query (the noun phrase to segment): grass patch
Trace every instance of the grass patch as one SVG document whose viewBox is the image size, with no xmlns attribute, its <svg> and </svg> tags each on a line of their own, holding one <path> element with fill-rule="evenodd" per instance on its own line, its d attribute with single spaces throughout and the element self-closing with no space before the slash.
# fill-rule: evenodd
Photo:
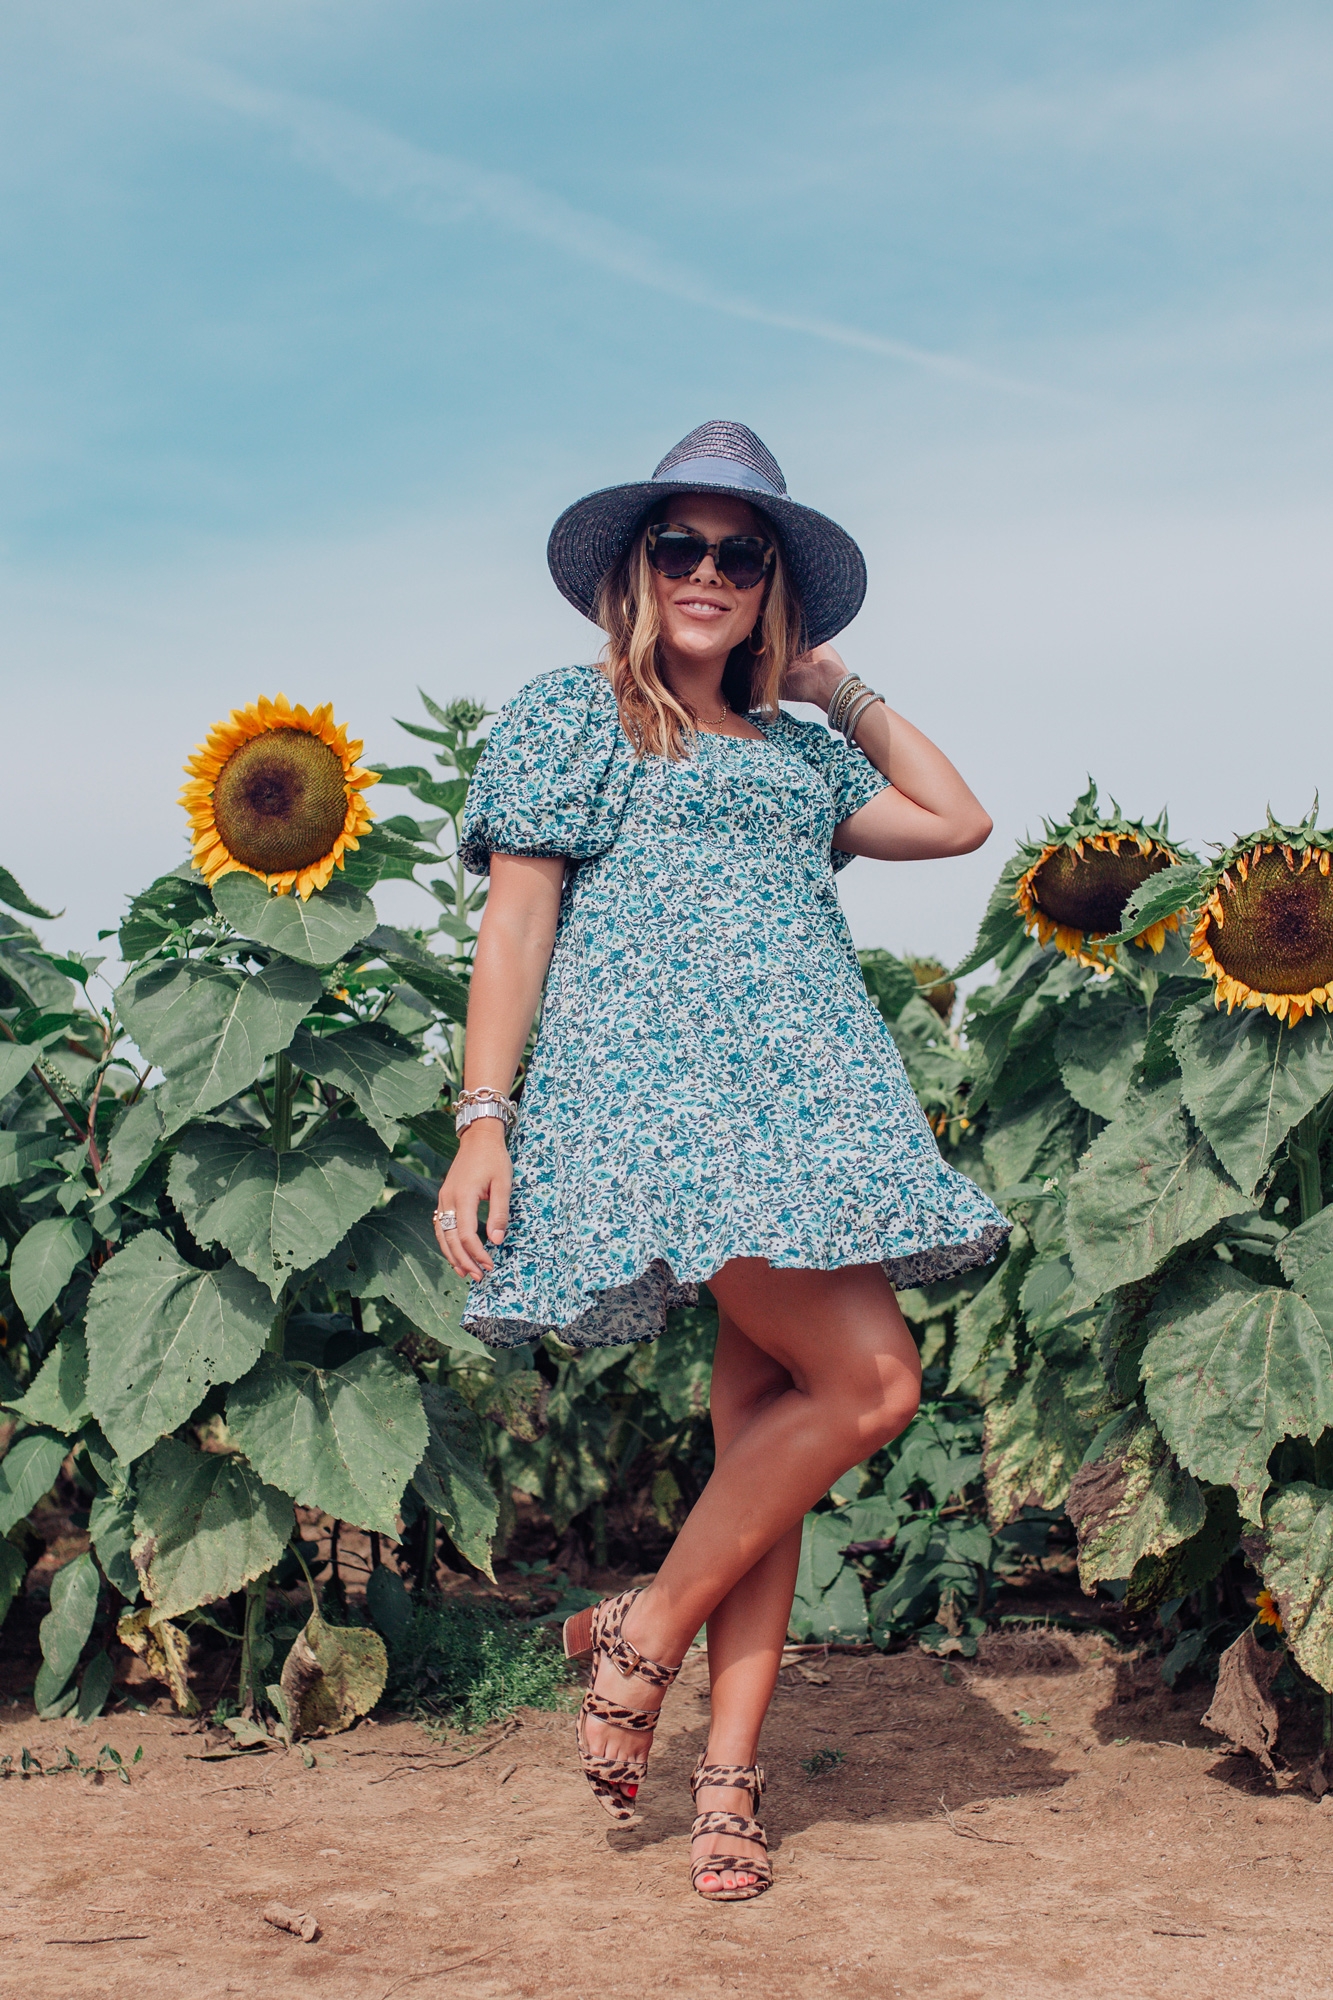
<svg viewBox="0 0 1333 2000">
<path fill-rule="evenodd" d="M 442 1720 L 471 1732 L 521 1706 L 567 1710 L 573 1703 L 568 1665 L 549 1631 L 521 1625 L 490 1604 L 455 1598 L 431 1598 L 416 1607 L 400 1632 L 387 1639 L 390 1669 L 383 1702 L 423 1719 Z"/>
</svg>

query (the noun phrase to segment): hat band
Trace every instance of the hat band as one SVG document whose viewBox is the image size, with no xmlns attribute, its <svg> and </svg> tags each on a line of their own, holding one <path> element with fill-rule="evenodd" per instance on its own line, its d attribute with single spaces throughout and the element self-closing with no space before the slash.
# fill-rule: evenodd
<svg viewBox="0 0 1333 2000">
<path fill-rule="evenodd" d="M 668 471 L 654 475 L 654 484 L 685 484 L 699 483 L 724 486 L 759 492 L 778 498 L 785 497 L 781 489 L 752 468 L 730 459 L 710 457 L 699 457 L 684 460 L 672 465 Z"/>
</svg>

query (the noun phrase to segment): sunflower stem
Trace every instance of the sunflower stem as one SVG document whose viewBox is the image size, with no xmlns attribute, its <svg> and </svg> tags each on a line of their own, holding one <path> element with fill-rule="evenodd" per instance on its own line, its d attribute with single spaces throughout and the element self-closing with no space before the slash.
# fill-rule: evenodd
<svg viewBox="0 0 1333 2000">
<path fill-rule="evenodd" d="M 1302 1222 L 1306 1222 L 1321 1211 L 1324 1204 L 1320 1163 L 1321 1115 L 1317 1108 L 1302 1119 L 1295 1128 L 1290 1144 L 1290 1153 L 1297 1170 Z"/>
<path fill-rule="evenodd" d="M 284 1052 L 276 1056 L 273 1082 L 271 1131 L 274 1150 L 280 1152 L 290 1149 L 291 1141 L 293 1100 L 296 1086 L 290 1057 Z"/>
</svg>

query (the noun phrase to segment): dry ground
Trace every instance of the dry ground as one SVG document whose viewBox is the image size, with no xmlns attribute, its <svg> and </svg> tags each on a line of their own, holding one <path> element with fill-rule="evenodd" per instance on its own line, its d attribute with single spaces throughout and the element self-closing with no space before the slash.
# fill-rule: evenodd
<svg viewBox="0 0 1333 2000">
<path fill-rule="evenodd" d="M 688 1774 L 701 1742 L 705 1710 L 697 1658 L 669 1697 L 639 1826 L 618 1831 L 593 1807 L 572 1759 L 568 1717 L 524 1711 L 507 1733 L 439 1748 L 410 1722 L 367 1725 L 320 1747 L 317 1770 L 282 1752 L 218 1763 L 198 1760 L 205 1741 L 165 1713 L 115 1717 L 82 1729 L 9 1708 L 0 1753 L 145 1749 L 131 1786 L 65 1776 L 0 1783 L 0 1990 L 34 2000 L 155 1992 L 199 2000 L 229 1995 L 346 2000 L 506 2000 L 517 1995 L 633 2000 L 644 1994 L 925 1996 L 961 2000 L 1060 1995 L 1216 2000 L 1261 1993 L 1279 2000 L 1333 1994 L 1333 1799 L 1321 1807 L 1292 1783 L 1276 1789 L 1197 1726 L 1206 1692 L 1166 1693 L 1153 1662 L 1127 1663 L 1096 1637 L 1032 1633 L 988 1638 L 980 1661 L 949 1666 L 918 1653 L 836 1656 L 785 1671 L 766 1745 L 775 1890 L 751 1905 L 708 1906 L 687 1888 Z M 316 1915 L 323 1934 L 310 1945 L 265 1926 L 259 1912 L 273 1899 Z M 801 1769 L 819 1748 L 842 1750 L 843 1764 L 820 1778 Z"/>
</svg>

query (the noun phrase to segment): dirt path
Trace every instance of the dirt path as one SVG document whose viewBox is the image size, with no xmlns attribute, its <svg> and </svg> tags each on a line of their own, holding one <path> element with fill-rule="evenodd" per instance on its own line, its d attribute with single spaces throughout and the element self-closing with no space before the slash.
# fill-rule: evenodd
<svg viewBox="0 0 1333 2000">
<path fill-rule="evenodd" d="M 334 2000 L 502 2000 L 519 1995 L 634 2000 L 643 1993 L 910 1996 L 965 2000 L 1061 1995 L 1216 2000 L 1260 1992 L 1275 2000 L 1333 1993 L 1333 1803 L 1272 1789 L 1198 1728 L 1200 1690 L 1168 1696 L 1152 1662 L 1127 1667 L 1096 1640 L 1037 1635 L 988 1639 L 984 1660 L 948 1668 L 920 1654 L 841 1656 L 783 1674 L 766 1748 L 776 1890 L 751 1905 L 708 1906 L 687 1889 L 688 1774 L 703 1738 L 701 1663 L 691 1663 L 669 1699 L 639 1826 L 617 1831 L 591 1805 L 570 1753 L 568 1718 L 526 1711 L 501 1742 L 459 1768 L 410 1723 L 365 1726 L 321 1748 L 317 1771 L 282 1753 L 218 1763 L 197 1761 L 203 1740 L 159 1713 L 76 1728 L 18 1717 L 0 1728 L 0 1753 L 145 1749 L 131 1786 L 66 1777 L 1 1783 L 0 1991 L 42 2000 L 155 1990 L 200 2000 L 233 1994 L 280 2000 L 315 1992 Z M 315 1914 L 323 1934 L 311 1945 L 266 1927 L 259 1914 L 271 1899 Z M 843 1762 L 823 1777 L 801 1769 L 820 1749 L 843 1752 Z"/>
</svg>

